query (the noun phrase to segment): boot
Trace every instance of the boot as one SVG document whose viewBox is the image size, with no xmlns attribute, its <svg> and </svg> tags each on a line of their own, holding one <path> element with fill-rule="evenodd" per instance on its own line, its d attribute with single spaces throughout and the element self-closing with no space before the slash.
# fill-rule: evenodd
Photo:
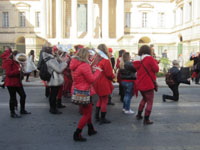
<svg viewBox="0 0 200 150">
<path fill-rule="evenodd" d="M 139 120 L 143 119 L 142 113 L 143 112 L 138 110 L 138 114 L 136 115 L 136 119 Z"/>
<path fill-rule="evenodd" d="M 108 97 L 108 105 L 116 105 L 112 102 L 111 101 L 112 98 L 110 94 Z"/>
<path fill-rule="evenodd" d="M 20 118 L 22 117 L 14 112 L 11 112 L 10 116 L 12 117 L 10 118 Z"/>
<path fill-rule="evenodd" d="M 153 124 L 153 121 L 149 120 L 149 116 L 145 116 L 143 124 L 145 125 L 149 125 Z"/>
<path fill-rule="evenodd" d="M 100 120 L 99 115 L 100 111 L 100 107 L 96 107 L 95 118 L 96 121 L 98 122 Z"/>
<path fill-rule="evenodd" d="M 89 136 L 94 135 L 98 132 L 94 129 L 94 128 L 92 124 L 88 124 L 88 134 Z"/>
<path fill-rule="evenodd" d="M 56 109 L 50 108 L 49 112 L 52 114 L 62 114 L 62 112 L 60 112 L 60 111 Z"/>
<path fill-rule="evenodd" d="M 20 103 L 21 106 L 19 107 L 21 107 L 20 114 L 25 114 L 23 115 L 30 114 L 32 113 L 27 111 L 25 109 L 25 100 L 21 100 Z"/>
<path fill-rule="evenodd" d="M 105 118 L 106 114 L 106 112 L 101 112 L 101 114 L 100 125 L 103 124 L 108 124 L 112 122 L 110 121 Z"/>
<path fill-rule="evenodd" d="M 62 104 L 62 100 L 61 99 L 57 99 L 57 108 L 65 108 L 66 106 Z"/>
<path fill-rule="evenodd" d="M 73 137 L 74 141 L 76 141 L 85 142 L 87 139 L 83 137 L 82 136 L 81 134 L 82 130 L 78 128 L 77 128 L 75 132 L 74 133 Z"/>
<path fill-rule="evenodd" d="M 162 95 L 162 98 L 163 102 L 167 102 L 166 101 L 165 95 Z"/>
</svg>

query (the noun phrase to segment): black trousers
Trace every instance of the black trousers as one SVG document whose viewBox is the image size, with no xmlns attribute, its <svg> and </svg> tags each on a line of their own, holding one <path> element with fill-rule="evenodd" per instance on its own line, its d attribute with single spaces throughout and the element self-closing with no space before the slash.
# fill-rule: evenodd
<svg viewBox="0 0 200 150">
<path fill-rule="evenodd" d="M 52 110 L 56 110 L 56 105 L 57 97 L 60 86 L 50 86 L 50 92 L 51 90 L 49 99 L 50 109 Z"/>
<path fill-rule="evenodd" d="M 179 89 L 178 91 L 179 85 L 175 84 L 176 85 L 170 86 L 169 87 L 172 91 L 173 92 L 173 96 L 167 95 L 163 95 L 165 99 L 167 99 L 177 101 L 179 100 Z"/>
<path fill-rule="evenodd" d="M 17 93 L 18 93 L 20 97 L 20 107 L 21 111 L 24 111 L 25 109 L 25 105 L 26 95 L 23 87 L 12 87 L 8 86 L 7 89 L 8 87 L 8 91 L 10 96 L 10 100 L 9 105 L 11 113 L 15 113 L 15 107 L 17 104 L 16 92 Z"/>
</svg>

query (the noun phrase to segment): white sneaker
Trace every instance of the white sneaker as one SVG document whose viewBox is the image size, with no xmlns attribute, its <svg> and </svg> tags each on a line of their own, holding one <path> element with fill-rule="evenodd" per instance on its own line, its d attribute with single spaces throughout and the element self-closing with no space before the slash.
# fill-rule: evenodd
<svg viewBox="0 0 200 150">
<path fill-rule="evenodd" d="M 123 108 L 122 111 L 123 112 L 127 111 Z"/>
<path fill-rule="evenodd" d="M 135 113 L 131 110 L 128 110 L 127 112 L 127 110 L 123 113 L 128 114 L 133 114 Z"/>
<path fill-rule="evenodd" d="M 134 111 L 130 109 L 129 112 L 131 112 L 132 114 L 136 113 Z"/>
</svg>

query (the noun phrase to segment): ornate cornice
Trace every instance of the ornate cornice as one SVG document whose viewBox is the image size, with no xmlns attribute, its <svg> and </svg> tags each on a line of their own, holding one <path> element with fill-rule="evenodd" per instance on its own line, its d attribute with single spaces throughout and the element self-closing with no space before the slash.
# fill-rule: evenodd
<svg viewBox="0 0 200 150">
<path fill-rule="evenodd" d="M 154 6 L 148 3 L 143 3 L 137 6 L 139 8 L 154 8 Z"/>
</svg>

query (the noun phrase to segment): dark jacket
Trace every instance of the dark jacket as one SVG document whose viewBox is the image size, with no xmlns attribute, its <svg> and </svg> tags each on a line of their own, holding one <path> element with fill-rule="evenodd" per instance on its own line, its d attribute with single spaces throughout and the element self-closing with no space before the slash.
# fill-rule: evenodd
<svg viewBox="0 0 200 150">
<path fill-rule="evenodd" d="M 189 84 L 191 83 L 187 80 L 185 79 L 180 78 L 182 77 L 181 72 L 177 67 L 173 66 L 169 71 L 171 74 L 172 72 L 173 78 L 174 82 L 175 80 L 176 85 L 179 85 L 180 83 Z"/>
<path fill-rule="evenodd" d="M 136 80 L 136 71 L 135 67 L 134 67 L 132 62 L 126 62 L 124 65 L 124 69 L 120 69 L 120 76 L 122 80 Z"/>
</svg>

